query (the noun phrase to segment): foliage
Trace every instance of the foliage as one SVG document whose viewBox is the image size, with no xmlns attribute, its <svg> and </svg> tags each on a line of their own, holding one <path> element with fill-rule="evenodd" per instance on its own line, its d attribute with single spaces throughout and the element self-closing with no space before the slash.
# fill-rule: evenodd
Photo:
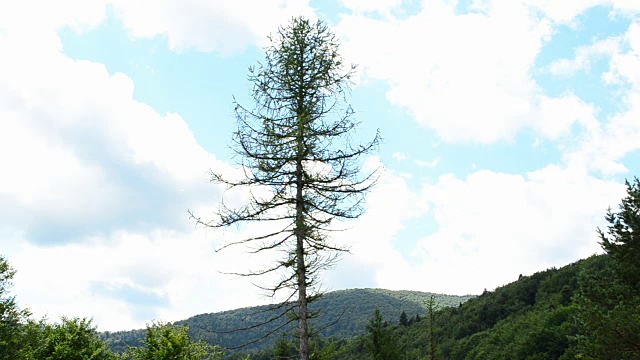
<svg viewBox="0 0 640 360">
<path fill-rule="evenodd" d="M 100 338 L 95 328 L 91 324 L 92 320 L 84 318 L 71 318 L 62 317 L 60 322 L 53 324 L 47 324 L 43 322 L 37 323 L 32 323 L 34 332 L 34 336 L 38 336 L 38 327 L 40 338 L 36 340 L 36 346 L 31 351 L 34 358 L 45 360 L 82 360 L 86 359 L 105 360 L 111 360 L 117 358 L 108 348 L 106 344 Z"/>
<path fill-rule="evenodd" d="M 222 354 L 219 348 L 209 345 L 203 341 L 193 341 L 188 335 L 188 327 L 156 322 L 147 326 L 145 336 L 141 343 L 141 347 L 132 347 L 126 353 L 123 358 L 133 360 L 213 360 L 220 359 Z"/>
<path fill-rule="evenodd" d="M 599 258 L 595 257 L 558 269 L 554 268 L 528 276 L 523 276 L 519 280 L 469 300 L 456 307 L 448 307 L 436 310 L 431 331 L 431 321 L 422 320 L 407 326 L 393 325 L 389 326 L 393 340 L 398 345 L 400 353 L 397 359 L 420 359 L 429 358 L 432 353 L 439 359 L 572 359 L 576 355 L 575 344 L 568 338 L 576 334 L 572 298 L 578 287 L 577 282 L 579 269 Z M 365 360 L 371 358 L 365 347 L 367 336 L 359 336 L 344 343 L 339 349 L 336 359 L 347 360 Z M 430 350 L 429 333 L 433 333 L 434 352 Z"/>
<path fill-rule="evenodd" d="M 19 352 L 22 347 L 22 340 L 23 325 L 27 322 L 30 312 L 26 309 L 20 309 L 16 302 L 15 297 L 9 295 L 9 290 L 12 285 L 11 281 L 16 272 L 4 257 L 0 255 L 0 358 L 5 359 L 17 358 Z"/>
</svg>

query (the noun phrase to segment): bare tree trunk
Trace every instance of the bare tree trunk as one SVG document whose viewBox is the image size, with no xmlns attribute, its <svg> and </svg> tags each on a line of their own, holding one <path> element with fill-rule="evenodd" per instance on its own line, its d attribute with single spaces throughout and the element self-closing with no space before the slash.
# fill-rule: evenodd
<svg viewBox="0 0 640 360">
<path fill-rule="evenodd" d="M 309 339 L 308 328 L 307 307 L 306 284 L 306 269 L 304 263 L 304 250 L 302 244 L 302 237 L 298 236 L 297 242 L 298 264 L 299 306 L 299 315 L 300 349 L 300 360 L 308 360 L 309 356 Z"/>
<path fill-rule="evenodd" d="M 308 312 L 307 311 L 306 276 L 306 270 L 304 244 L 304 240 L 306 233 L 303 210 L 304 203 L 303 200 L 303 174 L 302 155 L 303 149 L 302 126 L 301 121 L 299 118 L 298 157 L 296 163 L 296 181 L 297 185 L 296 194 L 296 238 L 297 242 L 296 246 L 297 264 L 298 299 L 299 305 L 298 311 L 299 321 L 299 331 L 300 347 L 299 351 L 301 360 L 308 360 L 309 356 Z"/>
<path fill-rule="evenodd" d="M 429 350 L 431 360 L 436 360 L 436 351 L 434 339 L 433 325 L 434 323 L 435 299 L 435 298 L 432 294 L 428 303 L 429 319 L 429 346 L 430 352 Z"/>
</svg>

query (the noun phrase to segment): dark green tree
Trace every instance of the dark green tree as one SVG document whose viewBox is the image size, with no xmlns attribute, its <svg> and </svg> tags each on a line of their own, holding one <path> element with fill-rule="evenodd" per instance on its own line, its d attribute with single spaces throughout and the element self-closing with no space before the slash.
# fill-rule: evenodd
<svg viewBox="0 0 640 360">
<path fill-rule="evenodd" d="M 399 324 L 403 326 L 407 326 L 409 322 L 408 318 L 404 309 L 403 309 L 400 315 L 399 320 Z"/>
<path fill-rule="evenodd" d="M 16 272 L 6 260 L 3 256 L 0 256 L 0 359 L 11 359 L 18 358 L 18 354 L 23 346 L 23 340 L 22 338 L 24 327 L 28 320 L 30 313 L 27 309 L 20 309 L 14 297 L 9 295 L 9 290 L 12 285 L 12 280 Z"/>
<path fill-rule="evenodd" d="M 352 119 L 353 111 L 346 101 L 354 70 L 354 66 L 345 66 L 338 50 L 338 41 L 322 21 L 313 23 L 303 18 L 295 18 L 285 27 L 281 27 L 275 36 L 270 37 L 271 45 L 266 49 L 265 62 L 249 69 L 249 79 L 253 84 L 254 108 L 247 108 L 235 102 L 235 109 L 238 128 L 233 137 L 233 147 L 245 176 L 240 180 L 225 179 L 222 175 L 212 173 L 212 181 L 232 187 L 247 187 L 252 189 L 247 205 L 237 208 L 229 208 L 222 202 L 214 221 L 204 221 L 190 214 L 200 224 L 214 228 L 257 222 L 271 222 L 276 230 L 269 230 L 263 234 L 223 244 L 218 250 L 237 245 L 247 245 L 251 252 L 273 251 L 281 256 L 269 267 L 241 274 L 247 276 L 259 276 L 276 272 L 282 278 L 273 285 L 261 287 L 274 296 L 282 290 L 289 291 L 281 305 L 280 319 L 293 308 L 299 325 L 300 356 L 302 360 L 309 360 L 309 330 L 308 319 L 313 316 L 308 309 L 308 303 L 319 296 L 318 288 L 319 272 L 334 264 L 345 247 L 330 241 L 328 234 L 336 229 L 336 220 L 355 219 L 363 213 L 364 194 L 375 184 L 376 171 L 362 175 L 360 157 L 376 149 L 380 139 L 377 133 L 372 141 L 364 145 L 353 145 L 349 140 L 359 123 Z"/>
<path fill-rule="evenodd" d="M 579 279 L 579 291 L 576 297 L 577 317 L 580 329 L 576 340 L 582 357 L 596 359 L 640 359 L 640 182 L 636 177 L 633 183 L 626 182 L 627 196 L 622 199 L 618 212 L 614 213 L 609 209 L 605 218 L 609 222 L 607 234 L 598 228 L 600 243 L 607 254 L 582 272 Z"/>
<path fill-rule="evenodd" d="M 383 319 L 379 309 L 376 307 L 373 318 L 369 319 L 369 324 L 366 325 L 366 329 L 368 333 L 365 343 L 365 348 L 373 360 L 397 360 L 399 353 L 397 346 L 393 340 L 391 329 L 387 327 L 383 326 Z"/>
</svg>

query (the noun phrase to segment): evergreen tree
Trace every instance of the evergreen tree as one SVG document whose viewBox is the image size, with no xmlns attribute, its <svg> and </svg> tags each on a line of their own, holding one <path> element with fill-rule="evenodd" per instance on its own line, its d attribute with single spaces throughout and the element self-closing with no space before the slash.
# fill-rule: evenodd
<svg viewBox="0 0 640 360">
<path fill-rule="evenodd" d="M 608 235 L 598 228 L 598 233 L 601 239 L 600 243 L 603 249 L 615 260 L 616 266 L 616 271 L 620 279 L 629 286 L 635 288 L 640 288 L 640 180 L 636 177 L 632 183 L 626 181 L 627 191 L 627 196 L 623 198 L 617 213 L 614 213 L 609 209 L 605 218 L 609 223 L 608 230 Z"/>
<path fill-rule="evenodd" d="M 583 269 L 579 279 L 580 288 L 576 297 L 577 317 L 580 330 L 576 338 L 581 355 L 585 358 L 605 359 L 640 359 L 640 202 L 640 182 L 636 177 L 633 183 L 627 182 L 627 196 L 623 198 L 618 212 L 614 213 L 609 209 L 605 218 L 609 223 L 607 234 L 598 229 L 601 240 L 600 244 L 607 254 L 587 268 Z"/>
<path fill-rule="evenodd" d="M 403 326 L 407 326 L 408 324 L 408 319 L 405 310 L 403 309 L 400 315 L 399 320 L 399 324 Z"/>
<path fill-rule="evenodd" d="M 275 344 L 273 352 L 274 352 L 274 359 L 278 360 L 287 359 L 291 359 L 295 353 L 295 347 L 288 338 L 287 334 L 283 331 L 279 340 Z"/>
<path fill-rule="evenodd" d="M 383 326 L 383 319 L 379 309 L 376 308 L 373 317 L 366 326 L 366 330 L 368 331 L 368 335 L 365 344 L 367 350 L 373 360 L 395 360 L 398 358 L 399 354 L 397 347 L 392 338 L 391 329 Z"/>
<path fill-rule="evenodd" d="M 363 213 L 364 194 L 375 183 L 376 171 L 361 176 L 360 156 L 374 151 L 379 141 L 379 135 L 365 145 L 352 145 L 349 140 L 358 123 L 352 119 L 353 111 L 345 100 L 354 71 L 354 66 L 345 68 L 338 51 L 338 42 L 323 22 L 312 23 L 304 18 L 294 18 L 289 25 L 280 29 L 266 50 L 265 63 L 250 69 L 249 80 L 253 82 L 253 99 L 256 107 L 250 109 L 235 103 L 238 128 L 233 138 L 233 146 L 246 176 L 240 180 L 229 180 L 218 174 L 212 174 L 212 181 L 232 187 L 251 187 L 250 200 L 246 206 L 234 209 L 228 208 L 222 203 L 217 213 L 217 220 L 205 222 L 191 214 L 199 224 L 217 228 L 257 221 L 272 222 L 279 230 L 224 244 L 220 249 L 236 245 L 248 245 L 252 252 L 273 252 L 282 255 L 272 266 L 242 274 L 248 276 L 258 276 L 276 272 L 282 279 L 271 286 L 263 286 L 273 295 L 283 290 L 290 290 L 283 298 L 297 300 L 280 304 L 281 318 L 294 309 L 299 326 L 300 356 L 302 360 L 309 360 L 309 330 L 308 319 L 313 316 L 308 309 L 308 303 L 318 296 L 318 276 L 320 271 L 334 264 L 345 247 L 331 242 L 327 233 L 336 230 L 335 220 L 354 219 Z"/>
<path fill-rule="evenodd" d="M 428 329 L 429 355 L 431 360 L 433 360 L 437 358 L 436 346 L 434 338 L 434 332 L 435 314 L 438 309 L 438 304 L 436 303 L 435 296 L 432 294 L 426 304 L 428 312 L 429 320 Z"/>
</svg>

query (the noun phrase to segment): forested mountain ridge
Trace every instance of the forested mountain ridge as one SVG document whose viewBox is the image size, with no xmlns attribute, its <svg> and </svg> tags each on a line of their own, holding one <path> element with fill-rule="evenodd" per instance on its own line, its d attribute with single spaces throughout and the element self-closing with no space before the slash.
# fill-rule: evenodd
<svg viewBox="0 0 640 360">
<path fill-rule="evenodd" d="M 572 317 L 574 309 L 571 305 L 573 296 L 577 290 L 578 276 L 580 269 L 602 259 L 594 257 L 571 264 L 559 269 L 553 268 L 538 272 L 530 276 L 522 276 L 518 280 L 483 294 L 456 307 L 442 309 L 436 312 L 433 325 L 438 359 L 559 359 L 570 348 L 569 337 L 575 334 Z M 424 320 L 407 326 L 396 325 L 389 327 L 390 336 L 398 346 L 396 351 L 409 359 L 424 359 L 429 352 L 427 338 L 429 322 Z M 365 344 L 368 336 L 359 336 L 342 345 L 337 359 L 346 360 L 369 359 Z"/>
<path fill-rule="evenodd" d="M 606 296 L 609 273 L 615 264 L 610 255 L 595 255 L 558 269 L 552 268 L 527 276 L 523 276 L 518 280 L 469 300 L 458 307 L 443 308 L 435 313 L 433 327 L 435 355 L 430 357 L 428 336 L 430 323 L 426 319 L 406 326 L 392 325 L 385 329 L 395 352 L 392 358 L 405 359 L 535 359 L 640 359 L 640 352 L 626 349 L 616 350 L 620 346 L 606 337 L 616 337 L 615 333 L 602 331 L 596 335 L 606 346 L 600 350 L 592 348 L 593 340 L 587 340 L 584 334 L 584 323 L 591 321 L 613 321 L 621 327 L 638 327 L 633 318 L 637 318 L 638 314 L 628 313 L 623 317 L 615 318 L 616 313 L 607 313 L 607 309 L 600 308 L 594 318 L 592 303 L 585 306 L 584 297 L 593 291 Z M 359 360 L 372 359 L 367 347 L 371 335 L 363 335 L 341 343 L 333 359 L 348 360 Z M 613 301 L 612 309 L 619 309 L 618 301 L 638 303 L 637 296 L 624 301 L 622 297 Z"/>
<path fill-rule="evenodd" d="M 321 309 L 319 317 L 312 320 L 312 325 L 325 338 L 346 339 L 364 334 L 366 323 L 376 307 L 390 323 L 397 323 L 401 312 L 405 311 L 409 318 L 418 314 L 423 317 L 426 313 L 424 303 L 433 293 L 414 291 L 396 291 L 369 288 L 342 290 L 327 293 L 311 306 L 313 310 Z M 189 326 L 189 335 L 195 339 L 203 339 L 210 344 L 226 348 L 238 346 L 258 338 L 275 327 L 283 322 L 275 322 L 258 328 L 224 334 L 218 332 L 244 328 L 267 320 L 274 312 L 265 311 L 269 306 L 257 306 L 215 313 L 202 314 L 174 323 Z M 132 331 L 105 332 L 101 334 L 112 350 L 122 352 L 129 346 L 138 346 L 146 331 L 141 329 Z M 439 294 L 433 294 L 439 304 L 446 307 L 459 305 L 475 295 L 458 296 Z M 243 347 L 242 351 L 253 351 L 272 347 L 278 336 Z"/>
</svg>

